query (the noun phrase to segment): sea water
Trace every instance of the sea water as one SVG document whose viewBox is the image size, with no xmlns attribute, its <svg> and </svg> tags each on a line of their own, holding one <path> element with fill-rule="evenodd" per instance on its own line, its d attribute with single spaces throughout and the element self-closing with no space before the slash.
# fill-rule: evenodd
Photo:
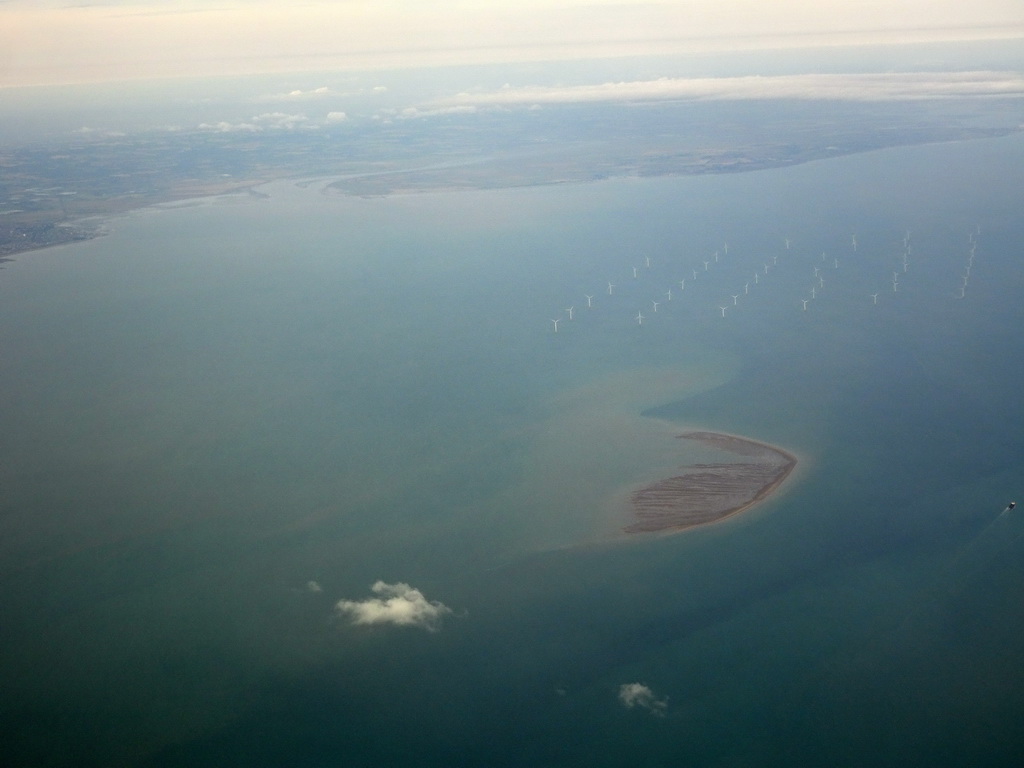
<svg viewBox="0 0 1024 768">
<path fill-rule="evenodd" d="M 1021 202 L 1024 141 L 1012 138 L 887 150 L 782 169 L 695 178 L 616 179 L 592 184 L 358 198 L 330 194 L 326 180 L 272 183 L 253 194 L 145 210 L 110 222 L 107 237 L 21 256 L 0 273 L 0 476 L 2 480 L 2 718 L 15 760 L 27 764 L 261 765 L 996 764 L 1021 750 L 1024 527 L 1015 515 L 996 516 L 1022 488 Z M 801 458 L 796 471 L 769 501 L 725 523 L 671 536 L 622 536 L 628 493 L 700 457 L 675 437 L 691 427 L 735 433 L 781 446 Z M 451 609 L 436 628 L 354 625 L 334 608 L 338 599 L 366 600 L 375 581 L 408 584 Z M 657 705 L 624 706 L 620 685 L 645 684 Z"/>
</svg>

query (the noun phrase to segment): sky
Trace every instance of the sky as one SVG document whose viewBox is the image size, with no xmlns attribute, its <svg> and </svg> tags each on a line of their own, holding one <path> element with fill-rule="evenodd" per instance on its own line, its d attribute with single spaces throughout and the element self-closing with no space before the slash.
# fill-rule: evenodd
<svg viewBox="0 0 1024 768">
<path fill-rule="evenodd" d="M 638 55 L 930 41 L 1024 38 L 1024 2 L 1013 0 L 777 0 L 685 0 L 673 2 L 645 2 L 638 0 L 518 0 L 514 4 L 487 0 L 347 0 L 296 2 L 273 0 L 169 0 L 0 0 L 0 87 L 66 84 L 139 79 L 355 69 L 402 68 L 456 64 L 566 60 Z"/>
</svg>

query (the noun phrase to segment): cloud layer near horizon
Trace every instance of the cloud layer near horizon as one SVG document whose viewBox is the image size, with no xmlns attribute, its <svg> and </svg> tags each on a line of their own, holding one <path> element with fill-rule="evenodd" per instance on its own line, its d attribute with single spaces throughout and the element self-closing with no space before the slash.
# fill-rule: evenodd
<svg viewBox="0 0 1024 768">
<path fill-rule="evenodd" d="M 450 608 L 437 601 L 428 601 L 420 591 L 405 583 L 388 584 L 382 581 L 376 581 L 370 591 L 379 596 L 361 601 L 340 600 L 336 605 L 338 612 L 351 618 L 353 625 L 389 624 L 418 627 L 431 631 L 437 631 L 443 618 L 452 612 Z"/>
<path fill-rule="evenodd" d="M 965 72 L 859 74 L 813 74 L 708 78 L 670 78 L 561 87 L 532 86 L 503 88 L 497 91 L 464 93 L 434 102 L 433 108 L 495 107 L 575 103 L 729 100 L 801 99 L 806 100 L 884 101 L 989 96 L 1024 97 L 1024 74 L 1015 72 L 973 71 Z"/>
</svg>

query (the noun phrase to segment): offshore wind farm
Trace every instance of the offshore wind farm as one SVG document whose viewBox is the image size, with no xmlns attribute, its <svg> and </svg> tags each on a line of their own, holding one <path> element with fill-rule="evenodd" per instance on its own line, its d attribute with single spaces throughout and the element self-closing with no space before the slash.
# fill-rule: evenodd
<svg viewBox="0 0 1024 768">
<path fill-rule="evenodd" d="M 716 306 L 723 318 L 727 309 L 740 306 L 740 298 L 751 296 L 751 281 L 741 282 L 754 268 L 753 283 L 759 294 L 770 292 L 773 300 L 798 294 L 798 286 L 806 285 L 805 298 L 797 298 L 793 305 L 805 309 L 814 300 L 849 301 L 854 295 L 866 295 L 876 307 L 881 291 L 864 294 L 863 290 L 885 283 L 884 274 L 895 265 L 888 282 L 895 294 L 910 270 L 910 233 L 900 235 L 894 226 L 891 232 L 879 233 L 873 251 L 858 251 L 854 235 L 850 256 L 841 272 L 838 255 L 828 260 L 825 250 L 817 260 L 819 244 L 812 243 L 802 248 L 787 236 L 776 249 L 763 239 L 755 245 L 751 253 L 733 252 L 732 256 L 720 261 L 717 249 L 712 260 L 702 260 L 700 255 L 680 253 L 671 243 L 665 244 L 653 263 L 650 256 L 645 257 L 645 267 L 625 267 L 629 257 L 623 257 L 622 273 L 631 272 L 634 283 L 625 283 L 626 289 L 613 296 L 614 283 L 607 279 L 608 300 L 594 302 L 595 294 L 581 294 L 589 309 L 599 310 L 587 318 L 593 325 L 617 316 L 621 321 L 629 312 L 640 307 L 645 297 L 664 296 L 664 302 L 650 297 L 647 303 L 654 314 L 663 304 L 662 320 L 684 330 L 685 323 L 709 314 Z M 935 299 L 948 298 L 939 286 L 953 273 L 954 267 L 945 249 L 930 259 L 924 254 L 921 263 L 927 290 L 936 291 Z M 965 234 L 970 239 L 961 279 L 960 294 L 965 292 L 978 245 L 974 228 Z M 676 283 L 680 288 L 671 318 L 667 314 Z M 686 278 L 676 279 L 678 275 L 692 273 L 691 290 L 685 294 Z M 818 265 L 826 263 L 834 277 L 829 276 L 829 290 L 826 294 L 825 267 Z M 565 309 L 566 319 L 573 320 L 574 305 Z M 593 284 L 598 287 L 601 279 L 591 276 Z M 765 306 L 763 302 L 750 302 L 751 307 Z M 698 285 L 696 275 L 707 273 Z M 771 266 L 773 281 L 760 280 L 769 276 Z M 738 294 L 729 291 L 742 287 Z M 730 300 L 725 306 L 715 303 Z M 808 266 L 812 273 L 805 277 Z M 761 260 L 770 257 L 770 264 Z"/>
</svg>

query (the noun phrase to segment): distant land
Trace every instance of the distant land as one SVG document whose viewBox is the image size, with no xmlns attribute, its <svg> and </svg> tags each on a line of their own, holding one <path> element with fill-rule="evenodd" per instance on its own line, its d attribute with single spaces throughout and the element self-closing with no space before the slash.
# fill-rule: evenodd
<svg viewBox="0 0 1024 768">
<path fill-rule="evenodd" d="M 83 134 L 0 149 L 0 257 L 100 236 L 107 217 L 151 205 L 205 196 L 246 193 L 271 180 L 335 177 L 326 191 L 336 194 L 374 196 L 446 190 L 472 190 L 594 181 L 609 178 L 731 173 L 785 166 L 894 146 L 998 137 L 1022 130 L 1020 100 L 991 98 L 879 103 L 769 101 L 559 106 L 380 121 L 365 120 L 317 130 L 222 131 L 206 129 L 141 131 L 133 134 L 103 135 Z"/>
</svg>

